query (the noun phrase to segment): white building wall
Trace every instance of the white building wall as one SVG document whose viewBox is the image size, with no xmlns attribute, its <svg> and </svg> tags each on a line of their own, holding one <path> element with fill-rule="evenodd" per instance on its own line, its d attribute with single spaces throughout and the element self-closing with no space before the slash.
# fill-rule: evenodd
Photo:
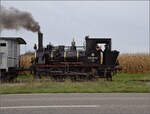
<svg viewBox="0 0 150 114">
<path fill-rule="evenodd" d="M 1 42 L 5 42 L 7 43 L 6 47 L 0 47 L 0 69 L 8 69 L 10 67 L 19 67 L 19 61 L 20 49 L 20 45 L 14 40 L 5 40 L 7 41 L 3 40 L 0 40 L 0 44 Z"/>
<path fill-rule="evenodd" d="M 8 52 L 8 42 L 4 40 L 0 40 L 0 43 L 6 43 L 6 46 L 0 46 L 0 69 L 8 69 L 7 63 L 8 61 L 7 62 Z"/>
</svg>

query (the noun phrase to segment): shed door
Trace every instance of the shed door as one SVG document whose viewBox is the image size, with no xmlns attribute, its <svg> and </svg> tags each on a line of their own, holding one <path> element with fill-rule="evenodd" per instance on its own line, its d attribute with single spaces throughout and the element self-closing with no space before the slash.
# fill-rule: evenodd
<svg viewBox="0 0 150 114">
<path fill-rule="evenodd" d="M 0 67 L 2 64 L 2 53 L 0 53 Z"/>
<path fill-rule="evenodd" d="M 0 53 L 0 69 L 7 69 L 7 57 L 5 53 Z"/>
<path fill-rule="evenodd" d="M 7 65 L 7 61 L 8 49 L 7 42 L 6 41 L 2 41 L 1 39 L 0 44 L 0 69 L 7 69 L 8 68 Z"/>
</svg>

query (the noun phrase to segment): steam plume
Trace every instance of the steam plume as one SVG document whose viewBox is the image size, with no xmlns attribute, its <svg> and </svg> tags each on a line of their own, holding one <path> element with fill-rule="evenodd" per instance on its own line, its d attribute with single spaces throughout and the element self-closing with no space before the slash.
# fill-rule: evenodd
<svg viewBox="0 0 150 114">
<path fill-rule="evenodd" d="M 1 30 L 8 29 L 13 29 L 17 30 L 21 28 L 23 28 L 30 31 L 35 32 L 40 32 L 40 25 L 38 23 L 38 21 L 37 23 L 29 12 L 22 11 L 18 11 L 20 10 L 14 8 L 10 8 L 8 9 L 2 6 L 0 6 L 0 28 Z"/>
</svg>

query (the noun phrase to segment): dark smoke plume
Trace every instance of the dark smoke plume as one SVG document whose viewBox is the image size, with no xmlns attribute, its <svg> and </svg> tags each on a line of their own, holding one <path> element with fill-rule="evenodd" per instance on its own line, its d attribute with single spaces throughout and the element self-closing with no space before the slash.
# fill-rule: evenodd
<svg viewBox="0 0 150 114">
<path fill-rule="evenodd" d="M 30 31 L 35 32 L 39 32 L 40 30 L 40 24 L 39 26 L 38 22 L 36 22 L 30 13 L 23 11 L 19 11 L 18 9 L 12 8 L 6 9 L 5 7 L 1 6 L 0 7 L 0 28 L 1 30 L 8 29 L 13 29 L 17 30 L 21 28 L 23 28 Z"/>
</svg>

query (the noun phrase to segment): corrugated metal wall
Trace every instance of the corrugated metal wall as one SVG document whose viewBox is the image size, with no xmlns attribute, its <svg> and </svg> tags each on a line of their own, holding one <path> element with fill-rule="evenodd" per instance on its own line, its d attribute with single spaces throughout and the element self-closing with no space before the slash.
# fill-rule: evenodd
<svg viewBox="0 0 150 114">
<path fill-rule="evenodd" d="M 1 54 L 0 55 L 1 56 L 0 59 L 3 64 L 0 65 L 0 69 L 5 68 L 6 69 L 10 67 L 19 67 L 19 61 L 20 49 L 20 45 L 14 40 L 5 40 L 7 41 L 3 40 L 0 40 L 0 42 L 6 42 L 7 43 L 7 47 L 6 45 L 5 49 L 1 47 L 0 48 L 1 48 L 0 51 Z"/>
</svg>

